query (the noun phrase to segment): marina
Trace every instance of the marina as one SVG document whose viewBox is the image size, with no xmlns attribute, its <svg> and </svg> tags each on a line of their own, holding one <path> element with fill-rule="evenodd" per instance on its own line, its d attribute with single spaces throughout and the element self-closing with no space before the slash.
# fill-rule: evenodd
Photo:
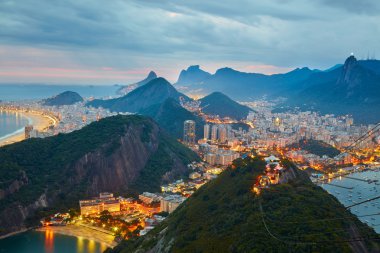
<svg viewBox="0 0 380 253">
<path fill-rule="evenodd" d="M 354 214 L 358 216 L 361 221 L 374 228 L 377 233 L 380 233 L 380 185 L 378 182 L 380 178 L 380 171 L 378 170 L 370 170 L 362 172 L 358 172 L 351 174 L 348 176 L 337 177 L 326 183 L 321 183 L 320 186 L 333 195 L 348 209 Z"/>
</svg>

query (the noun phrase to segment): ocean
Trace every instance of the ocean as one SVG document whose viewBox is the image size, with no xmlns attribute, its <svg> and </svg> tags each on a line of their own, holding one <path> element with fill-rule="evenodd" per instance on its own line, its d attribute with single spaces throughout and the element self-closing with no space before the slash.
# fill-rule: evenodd
<svg viewBox="0 0 380 253">
<path fill-rule="evenodd" d="M 24 127 L 30 123 L 28 119 L 21 114 L 17 113 L 10 112 L 0 111 L 0 140 L 4 139 L 16 133 L 22 132 L 24 131 Z"/>
<path fill-rule="evenodd" d="M 54 96 L 65 91 L 72 91 L 76 92 L 82 96 L 86 98 L 90 97 L 101 98 L 106 98 L 110 97 L 115 96 L 119 86 L 114 85 L 106 86 L 79 85 L 46 85 L 24 84 L 26 85 L 18 84 L 0 84 L 0 101 L 11 101 L 24 100 L 39 99 L 43 99 Z"/>
<path fill-rule="evenodd" d="M 56 234 L 50 231 L 42 232 L 33 231 L 29 231 L 9 237 L 0 240 L 0 253 L 99 253 L 103 252 L 107 249 L 106 245 L 96 242 L 92 240 L 88 240 L 83 238 Z"/>
</svg>

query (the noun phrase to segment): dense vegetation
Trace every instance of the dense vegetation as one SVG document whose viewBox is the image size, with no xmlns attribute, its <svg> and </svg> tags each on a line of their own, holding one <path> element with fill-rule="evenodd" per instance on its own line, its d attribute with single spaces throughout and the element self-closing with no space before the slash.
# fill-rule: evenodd
<svg viewBox="0 0 380 253">
<path fill-rule="evenodd" d="M 263 191 L 261 195 L 255 196 L 251 189 L 255 179 L 265 168 L 265 164 L 261 159 L 253 158 L 235 160 L 233 166 L 224 172 L 216 179 L 205 185 L 176 210 L 168 219 L 144 237 L 124 242 L 110 252 L 115 253 L 140 252 L 190 252 L 281 252 L 350 252 L 357 248 L 358 244 L 350 244 L 347 240 L 354 237 L 361 237 L 372 238 L 377 236 L 373 230 L 361 222 L 341 205 L 335 198 L 327 193 L 321 188 L 312 184 L 304 173 L 293 168 L 291 163 L 284 161 L 285 165 L 295 172 L 296 178 L 287 184 L 277 185 Z M 379 244 L 369 240 L 362 243 L 366 247 L 379 250 Z M 266 230 L 265 225 L 272 234 Z"/>
<path fill-rule="evenodd" d="M 248 116 L 249 111 L 252 111 L 249 107 L 242 105 L 231 99 L 222 93 L 220 92 L 215 92 L 201 99 L 200 98 L 202 110 L 205 114 L 218 115 L 223 118 L 224 117 L 228 117 L 239 120 L 244 119 Z"/>
<path fill-rule="evenodd" d="M 322 141 L 310 139 L 303 139 L 298 142 L 299 143 L 292 144 L 287 147 L 292 148 L 297 148 L 308 151 L 308 152 L 322 157 L 323 156 L 325 155 L 331 158 L 335 157 L 341 153 L 338 149 Z"/>
<path fill-rule="evenodd" d="M 70 105 L 74 104 L 78 102 L 82 102 L 84 100 L 83 99 L 78 93 L 71 91 L 66 91 L 62 93 L 61 93 L 54 97 L 50 98 L 44 100 L 44 105 L 51 106 L 55 106 Z"/>
<path fill-rule="evenodd" d="M 203 127 L 205 123 L 201 118 L 188 111 L 181 106 L 176 100 L 172 98 L 168 98 L 164 103 L 154 105 L 140 112 L 141 114 L 152 117 L 159 125 L 171 135 L 178 139 L 183 139 L 183 135 L 184 123 L 185 120 L 194 120 L 196 124 L 196 138 L 199 139 L 203 138 Z"/>
<path fill-rule="evenodd" d="M 73 207 L 77 207 L 79 198 L 93 197 L 94 192 L 89 192 L 89 185 L 93 185 L 94 175 L 99 172 L 91 165 L 79 173 L 76 168 L 77 161 L 90 153 L 95 153 L 103 159 L 110 157 L 121 147 L 121 137 L 125 135 L 128 129 L 134 129 L 132 133 L 140 133 L 140 140 L 133 139 L 134 144 L 146 146 L 147 150 L 152 150 L 151 145 L 159 145 L 153 154 L 138 158 L 133 156 L 133 159 L 148 160 L 140 173 L 133 168 L 126 168 L 131 161 L 124 160 L 125 165 L 118 165 L 117 161 L 107 166 L 117 166 L 121 169 L 128 169 L 130 173 L 136 173 L 135 181 L 128 189 L 121 187 L 118 193 L 137 192 L 148 190 L 159 190 L 159 186 L 164 174 L 176 168 L 185 167 L 187 163 L 199 159 L 197 155 L 171 137 L 161 131 L 153 136 L 152 128 L 158 129 L 157 125 L 150 119 L 142 116 L 129 116 L 116 116 L 103 119 L 87 126 L 80 130 L 67 134 L 60 134 L 56 136 L 43 139 L 31 139 L 18 143 L 0 148 L 0 213 L 14 205 L 21 205 L 25 207 L 30 204 L 35 202 L 44 192 L 50 205 L 45 211 L 66 209 Z M 110 184 L 117 175 L 110 172 L 108 176 Z M 18 180 L 19 188 L 13 187 Z"/>
</svg>

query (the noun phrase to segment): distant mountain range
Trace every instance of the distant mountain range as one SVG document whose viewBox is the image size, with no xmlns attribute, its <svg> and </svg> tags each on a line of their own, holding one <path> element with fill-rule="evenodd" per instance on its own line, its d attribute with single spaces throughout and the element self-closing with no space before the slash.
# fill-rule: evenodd
<svg viewBox="0 0 380 253">
<path fill-rule="evenodd" d="M 344 65 L 338 64 L 327 70 L 323 71 L 306 68 L 299 68 L 284 74 L 267 75 L 261 74 L 240 72 L 230 68 L 224 68 L 217 70 L 215 74 L 208 73 L 200 69 L 199 66 L 193 66 L 181 72 L 176 85 L 182 90 L 188 93 L 205 94 L 216 91 L 222 92 L 234 99 L 245 101 L 249 101 L 264 96 L 268 98 L 286 97 L 289 101 L 282 107 L 299 107 L 306 109 L 318 110 L 323 113 L 346 114 L 352 114 L 358 123 L 374 123 L 380 121 L 380 99 L 380 61 L 376 60 L 363 60 L 357 61 L 354 56 L 350 56 L 346 61 Z"/>
<path fill-rule="evenodd" d="M 0 199 L 0 235 L 16 231 L 29 226 L 38 224 L 40 218 L 48 213 L 52 213 L 78 207 L 78 200 L 85 198 L 90 198 L 106 191 L 127 194 L 137 194 L 146 191 L 159 191 L 161 183 L 167 183 L 188 173 L 187 164 L 193 161 L 200 160 L 198 156 L 192 151 L 176 141 L 166 133 L 152 120 L 146 117 L 134 115 L 126 116 L 119 115 L 103 119 L 71 133 L 42 139 L 31 139 L 15 144 L 0 148 L 0 176 L 1 180 Z"/>
<path fill-rule="evenodd" d="M 239 120 L 246 119 L 250 111 L 252 111 L 249 107 L 242 105 L 231 99 L 223 93 L 219 92 L 214 92 L 209 95 L 201 99 L 200 98 L 201 103 L 202 111 L 207 114 L 212 115 L 217 115 L 223 118 L 228 117 Z"/>
<path fill-rule="evenodd" d="M 180 101 L 185 102 L 192 99 L 179 92 L 166 80 L 162 78 L 157 78 L 135 89 L 126 95 L 119 98 L 107 100 L 95 100 L 88 103 L 88 106 L 108 108 L 112 111 L 137 113 L 151 117 L 158 122 L 160 126 L 175 137 L 178 138 L 183 138 L 183 122 L 186 120 L 194 120 L 196 123 L 196 132 L 197 138 L 202 138 L 204 121 L 199 117 L 183 108 L 180 104 Z M 203 110 L 206 114 L 217 115 L 221 117 L 229 117 L 233 119 L 245 119 L 251 109 L 234 101 L 225 95 L 219 92 L 214 92 L 200 100 Z"/>
<path fill-rule="evenodd" d="M 207 94 L 213 92 L 218 91 L 228 95 L 233 99 L 246 101 L 266 95 L 280 94 L 284 95 L 284 91 L 289 92 L 294 88 L 302 88 L 296 86 L 296 84 L 308 78 L 312 74 L 316 72 L 307 68 L 297 69 L 285 74 L 267 75 L 262 74 L 241 72 L 230 68 L 226 68 L 218 69 L 215 74 L 212 75 L 208 73 L 206 74 L 198 68 L 190 67 L 186 71 L 182 71 L 176 84 L 177 85 L 187 92 L 195 91 L 195 93 Z M 202 75 L 205 79 L 199 79 Z"/>
<path fill-rule="evenodd" d="M 325 72 L 315 73 L 299 85 L 307 87 L 292 96 L 285 105 L 293 107 L 298 106 L 304 109 L 312 109 L 320 111 L 323 113 L 332 113 L 340 115 L 345 114 L 352 114 L 357 123 L 376 123 L 380 121 L 380 89 L 380 66 L 379 61 L 357 61 L 353 55 L 346 60 L 344 65 L 329 72 Z"/>
<path fill-rule="evenodd" d="M 55 106 L 70 105 L 74 104 L 78 102 L 82 102 L 84 100 L 83 99 L 78 93 L 71 91 L 66 91 L 64 92 L 59 94 L 53 97 L 43 100 L 43 104 L 49 106 Z"/>
</svg>

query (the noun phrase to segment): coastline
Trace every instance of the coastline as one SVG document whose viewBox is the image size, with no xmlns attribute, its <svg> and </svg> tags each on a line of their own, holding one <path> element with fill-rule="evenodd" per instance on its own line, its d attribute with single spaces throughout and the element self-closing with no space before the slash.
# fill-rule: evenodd
<svg viewBox="0 0 380 253">
<path fill-rule="evenodd" d="M 71 236 L 75 237 L 94 241 L 104 245 L 111 248 L 115 247 L 118 243 L 114 241 L 114 236 L 82 226 L 78 225 L 68 225 L 64 226 L 56 226 L 42 227 L 35 229 L 35 231 L 47 233 L 47 232 L 51 232 L 63 235 Z"/>
<path fill-rule="evenodd" d="M 5 234 L 5 235 L 0 236 L 0 240 L 4 239 L 8 237 L 9 237 L 22 233 L 26 232 L 32 229 L 33 228 L 24 228 L 26 229 L 21 229 L 21 230 Z"/>
<path fill-rule="evenodd" d="M 29 124 L 33 125 L 34 129 L 35 129 L 39 131 L 43 131 L 51 125 L 53 124 L 53 121 L 47 116 L 35 113 L 29 112 L 18 112 L 20 111 L 16 112 L 19 113 L 26 118 L 29 122 Z M 17 130 L 12 133 L 2 137 L 0 137 L 0 147 L 3 146 L 11 144 L 25 140 L 24 128 L 22 128 Z"/>
</svg>

